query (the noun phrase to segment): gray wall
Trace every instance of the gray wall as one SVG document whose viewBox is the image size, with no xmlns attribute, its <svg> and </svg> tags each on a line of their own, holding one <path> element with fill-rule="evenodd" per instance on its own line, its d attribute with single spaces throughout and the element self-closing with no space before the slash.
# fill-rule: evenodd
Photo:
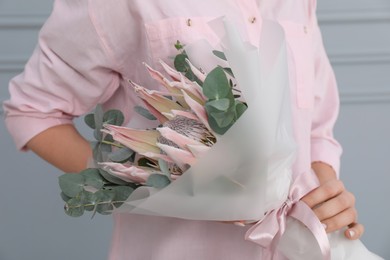
<svg viewBox="0 0 390 260">
<path fill-rule="evenodd" d="M 387 187 L 390 180 L 390 136 L 390 2 L 386 0 L 320 0 L 318 13 L 324 36 L 325 43 L 339 82 L 342 104 L 339 120 L 336 129 L 336 135 L 345 148 L 342 160 L 342 177 L 347 187 L 357 195 L 357 206 L 360 212 L 359 219 L 367 227 L 363 241 L 370 249 L 390 260 L 390 225 L 388 220 L 390 191 Z M 49 259 L 63 260 L 74 259 L 105 259 L 110 239 L 111 218 L 98 216 L 92 220 L 87 217 L 74 219 L 63 215 L 62 202 L 58 195 L 57 178 L 60 172 L 37 158 L 32 153 L 20 153 L 16 151 L 2 121 L 0 121 L 1 178 L 0 183 L 0 260 Z M 21 71 L 35 44 L 38 30 L 49 13 L 51 8 L 52 0 L 0 0 L 0 101 L 7 98 L 7 83 L 10 78 Z"/>
</svg>

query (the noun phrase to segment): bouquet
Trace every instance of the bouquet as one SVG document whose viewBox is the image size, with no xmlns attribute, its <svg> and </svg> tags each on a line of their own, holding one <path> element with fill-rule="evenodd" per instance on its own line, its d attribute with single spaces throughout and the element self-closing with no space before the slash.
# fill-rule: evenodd
<svg viewBox="0 0 390 260">
<path fill-rule="evenodd" d="M 240 92 L 236 87 L 233 74 L 230 68 L 216 67 L 206 75 L 198 69 L 189 61 L 183 45 L 178 41 L 175 45 L 179 53 L 174 59 L 175 70 L 161 60 L 162 67 L 170 79 L 146 64 L 144 65 L 152 78 L 165 87 L 165 91 L 150 90 L 133 82 L 129 83 L 147 108 L 136 106 L 135 110 L 147 119 L 158 121 L 158 127 L 151 129 L 134 129 L 121 126 L 124 117 L 121 111 L 111 110 L 104 113 L 101 106 L 97 107 L 94 114 L 90 114 L 85 117 L 86 124 L 95 130 L 94 159 L 97 167 L 84 170 L 78 175 L 63 174 L 60 178 L 59 183 L 62 190 L 62 196 L 66 202 L 65 211 L 68 215 L 76 217 L 82 215 L 85 210 L 103 214 L 108 214 L 121 205 L 134 190 L 143 186 L 162 189 L 178 178 L 187 170 L 217 142 L 217 138 L 225 133 L 244 112 L 247 107 L 246 103 L 239 100 Z M 224 54 L 219 51 L 213 51 L 216 56 L 226 61 Z"/>
<path fill-rule="evenodd" d="M 63 174 L 59 179 L 67 215 L 78 217 L 86 211 L 103 214 L 110 214 L 114 211 L 176 217 L 187 219 L 232 221 L 237 220 L 252 222 L 261 219 L 267 211 L 285 201 L 291 180 L 291 165 L 293 161 L 295 147 L 291 133 L 286 63 L 280 38 L 272 54 L 261 62 L 258 49 L 244 45 L 235 29 L 228 29 L 220 50 L 214 50 L 202 40 L 185 47 L 178 41 L 175 46 L 178 51 L 173 68 L 161 61 L 162 72 L 144 64 L 150 75 L 164 89 L 160 91 L 150 90 L 131 81 L 129 83 L 143 103 L 143 107 L 137 106 L 134 110 L 149 119 L 157 121 L 155 129 L 133 129 L 123 126 L 123 116 L 120 111 L 112 110 L 105 112 L 98 106 L 94 113 L 86 116 L 85 121 L 94 131 L 94 135 L 97 140 L 94 144 L 95 167 L 87 169 L 78 174 Z M 261 77 L 258 72 L 263 70 L 271 77 Z M 210 26 L 217 27 L 223 25 L 222 19 Z M 207 56 L 207 62 L 198 60 Z"/>
</svg>

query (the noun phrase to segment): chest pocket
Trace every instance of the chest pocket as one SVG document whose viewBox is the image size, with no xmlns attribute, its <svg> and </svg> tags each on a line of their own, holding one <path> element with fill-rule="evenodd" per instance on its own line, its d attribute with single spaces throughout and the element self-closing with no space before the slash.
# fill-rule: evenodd
<svg viewBox="0 0 390 260">
<path fill-rule="evenodd" d="M 311 28 L 304 25 L 290 22 L 281 22 L 282 25 L 285 31 L 287 44 L 291 57 L 291 64 L 289 66 L 291 82 L 295 85 L 295 89 L 296 101 L 298 108 L 305 109 L 312 108 L 314 103 L 314 90 L 315 74 L 313 54 L 312 37 Z"/>
<path fill-rule="evenodd" d="M 174 18 L 169 18 L 161 20 L 149 22 L 145 24 L 146 31 L 149 43 L 149 47 L 154 65 L 158 66 L 158 62 L 160 59 L 170 64 L 172 63 L 172 59 L 177 53 L 174 44 L 178 41 L 185 45 L 203 39 L 209 42 L 211 46 L 215 46 L 219 41 L 217 36 L 209 27 L 208 22 L 215 18 L 211 17 L 176 17 Z"/>
</svg>

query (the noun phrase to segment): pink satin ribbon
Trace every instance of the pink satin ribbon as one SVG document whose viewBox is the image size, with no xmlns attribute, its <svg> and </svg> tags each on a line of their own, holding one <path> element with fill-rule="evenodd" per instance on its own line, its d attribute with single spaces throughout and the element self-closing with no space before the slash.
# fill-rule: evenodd
<svg viewBox="0 0 390 260">
<path fill-rule="evenodd" d="M 315 178 L 311 178 L 304 174 L 300 174 L 294 181 L 290 188 L 289 196 L 282 206 L 267 213 L 263 219 L 252 226 L 246 233 L 245 239 L 253 242 L 261 246 L 266 249 L 265 251 L 264 259 L 272 259 L 278 242 L 281 237 L 285 232 L 287 223 L 286 222 L 288 216 L 294 218 L 304 224 L 312 233 L 316 239 L 320 247 L 324 260 L 330 260 L 330 245 L 327 235 L 323 226 L 314 213 L 304 202 L 300 201 L 301 198 L 314 188 L 318 187 Z"/>
</svg>

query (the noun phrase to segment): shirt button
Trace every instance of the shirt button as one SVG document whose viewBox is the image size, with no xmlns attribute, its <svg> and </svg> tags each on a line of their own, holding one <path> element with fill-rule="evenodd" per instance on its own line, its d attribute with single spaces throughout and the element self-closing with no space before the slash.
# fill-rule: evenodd
<svg viewBox="0 0 390 260">
<path fill-rule="evenodd" d="M 304 25 L 303 30 L 306 35 L 308 33 L 308 29 L 307 26 L 305 26 Z"/>
<path fill-rule="evenodd" d="M 254 24 L 256 22 L 257 18 L 255 17 L 250 17 L 249 20 L 250 23 Z"/>
<path fill-rule="evenodd" d="M 192 26 L 192 20 L 191 19 L 187 19 L 186 22 L 187 26 L 190 26 L 188 27 Z"/>
</svg>

